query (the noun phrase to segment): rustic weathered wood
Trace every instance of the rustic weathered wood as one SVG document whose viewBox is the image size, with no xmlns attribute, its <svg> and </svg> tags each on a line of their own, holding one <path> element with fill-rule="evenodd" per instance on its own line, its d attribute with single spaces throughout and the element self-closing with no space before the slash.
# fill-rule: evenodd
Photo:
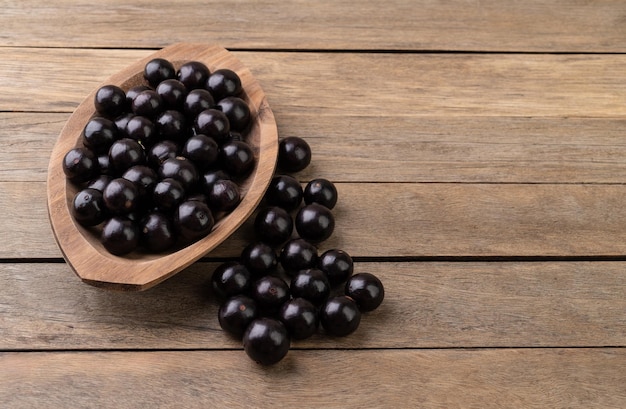
<svg viewBox="0 0 626 409">
<path fill-rule="evenodd" d="M 359 330 L 345 338 L 330 338 L 322 332 L 310 339 L 294 342 L 293 348 L 354 348 L 527 347 L 571 347 L 626 346 L 626 300 L 623 295 L 626 284 L 625 262 L 468 262 L 356 262 L 355 271 L 374 273 L 385 285 L 386 297 L 379 309 L 364 315 Z M 210 291 L 208 281 L 218 263 L 200 262 L 146 292 L 126 293 L 107 291 L 86 285 L 77 280 L 65 264 L 0 264 L 0 350 L 127 349 L 241 349 L 241 343 L 221 331 L 217 319 L 219 301 Z"/>
<path fill-rule="evenodd" d="M 201 3 L 136 0 L 129 4 L 110 1 L 99 2 L 97 11 L 90 5 L 65 0 L 48 3 L 43 7 L 37 0 L 3 4 L 3 12 L 0 16 L 3 44 L 15 46 L 106 47 L 160 47 L 179 41 L 212 41 L 228 47 L 286 49 L 357 49 L 499 51 L 565 51 L 622 52 L 626 51 L 624 16 L 626 10 L 623 3 L 612 1 L 528 1 L 524 2 L 491 0 L 476 2 L 457 0 L 447 2 L 390 0 L 382 4 L 376 0 L 340 2 L 329 0 L 304 3 L 294 3 L 272 0 L 235 2 L 227 5 L 215 0 Z"/>
<path fill-rule="evenodd" d="M 252 214 L 262 198 L 275 170 L 278 151 L 278 136 L 275 120 L 262 90 L 250 72 L 231 54 L 222 47 L 199 44 L 179 43 L 163 49 L 134 63 L 105 80 L 103 84 L 112 84 L 127 90 L 144 82 L 143 73 L 146 63 L 155 57 L 169 60 L 176 68 L 188 61 L 204 62 L 211 71 L 223 68 L 231 69 L 239 75 L 244 91 L 242 97 L 250 107 L 251 125 L 246 140 L 254 152 L 255 164 L 249 176 L 239 182 L 241 201 L 235 209 L 226 216 L 216 222 L 210 234 L 195 242 L 175 251 L 153 254 L 138 251 L 121 257 L 112 254 L 106 250 L 100 241 L 100 237 L 94 232 L 79 225 L 71 214 L 71 202 L 80 188 L 68 181 L 63 171 L 63 159 L 67 152 L 78 146 L 82 146 L 82 131 L 89 120 L 96 114 L 93 102 L 97 89 L 93 90 L 73 113 L 64 127 L 53 149 L 48 169 L 47 190 L 48 211 L 53 233 L 64 258 L 82 280 L 91 284 L 127 290 L 143 290 L 171 276 L 203 256 L 224 241 Z"/>
<path fill-rule="evenodd" d="M 446 53 L 424 54 L 348 53 L 297 53 L 241 52 L 233 53 L 252 73 L 262 86 L 278 122 L 283 115 L 317 114 L 323 116 L 333 114 L 348 118 L 366 116 L 400 117 L 461 116 L 576 117 L 625 117 L 626 74 L 623 68 L 626 64 L 626 55 L 494 54 L 466 54 Z M 109 50 L 5 48 L 0 66 L 0 88 L 0 111 L 54 111 L 71 112 L 86 95 L 109 76 L 133 62 L 150 54 L 149 50 Z M 38 67 L 16 77 L 15 72 L 24 72 L 24 67 Z M 54 72 L 55 76 L 43 76 L 44 72 Z"/>
<path fill-rule="evenodd" d="M 218 407 L 621 408 L 626 407 L 626 296 L 625 152 L 626 98 L 626 3 L 614 1 L 427 0 L 278 2 L 274 0 L 223 2 L 108 1 L 94 2 L 24 0 L 1 5 L 0 32 L 0 289 L 0 408 L 59 407 Z M 279 135 L 303 135 L 315 152 L 311 167 L 297 175 L 302 182 L 321 176 L 337 182 L 340 195 L 335 236 L 320 248 L 340 247 L 357 257 L 357 271 L 371 271 L 383 279 L 388 295 L 380 309 L 365 315 L 358 331 L 347 338 L 316 337 L 294 343 L 286 359 L 272 368 L 260 368 L 245 356 L 240 343 L 222 332 L 216 320 L 217 301 L 206 295 L 206 281 L 221 258 L 234 258 L 253 237 L 250 220 L 206 258 L 144 293 L 113 292 L 83 284 L 62 261 L 46 216 L 46 169 L 55 141 L 73 110 L 107 77 L 160 48 L 178 41 L 209 42 L 230 49 L 258 80 L 275 115 Z"/>
<path fill-rule="evenodd" d="M 340 200 L 333 212 L 336 219 L 336 233 L 320 245 L 320 249 L 336 247 L 343 248 L 356 256 L 382 257 L 395 256 L 418 257 L 533 257 L 622 256 L 626 254 L 626 220 L 621 209 L 626 197 L 624 185 L 532 184 L 458 184 L 436 183 L 419 184 L 401 183 L 338 183 Z M 3 244 L 0 248 L 0 258 L 60 257 L 60 253 L 48 226 L 45 204 L 45 184 L 38 182 L 1 182 L 0 187 L 0 208 L 11 209 L 12 217 L 0 218 L 0 230 Z M 237 257 L 245 245 L 254 239 L 251 217 L 237 232 L 209 254 L 210 257 Z M 383 239 L 373 232 L 393 232 Z"/>
<path fill-rule="evenodd" d="M 437 116 L 430 117 L 346 116 L 335 114 L 320 115 L 312 112 L 300 114 L 283 114 L 277 119 L 279 136 L 297 135 L 305 138 L 313 150 L 314 159 L 309 167 L 297 175 L 303 182 L 320 176 L 336 182 L 452 182 L 475 183 L 623 183 L 626 179 L 626 146 L 623 142 L 626 119 L 621 118 L 481 117 L 472 118 Z M 0 140 L 4 141 L 0 154 L 0 181 L 45 181 L 48 161 L 55 141 L 69 115 L 65 113 L 0 113 Z"/>
<path fill-rule="evenodd" d="M 258 366 L 248 359 L 242 351 L 223 351 L 47 353 L 3 353 L 0 358 L 3 369 L 0 373 L 0 401 L 12 408 L 63 406 L 68 402 L 77 407 L 108 407 L 157 408 L 161 407 L 218 408 L 246 407 L 359 408 L 367 407 L 388 408 L 409 407 L 432 408 L 587 408 L 622 409 L 626 404 L 625 382 L 626 352 L 622 349 L 599 349 L 418 350 L 292 351 L 276 366 L 268 368 Z"/>
</svg>

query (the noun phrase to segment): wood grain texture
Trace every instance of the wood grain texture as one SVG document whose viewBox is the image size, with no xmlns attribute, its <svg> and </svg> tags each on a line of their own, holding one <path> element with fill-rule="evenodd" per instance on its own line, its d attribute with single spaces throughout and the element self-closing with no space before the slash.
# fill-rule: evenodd
<svg viewBox="0 0 626 409">
<path fill-rule="evenodd" d="M 340 199 L 333 212 L 336 219 L 336 233 L 320 245 L 320 249 L 342 248 L 355 256 L 382 257 L 533 257 L 622 256 L 626 254 L 626 219 L 622 210 L 626 192 L 623 185 L 533 184 L 457 184 L 435 183 L 420 184 L 402 183 L 339 183 L 337 187 Z M 37 182 L 1 182 L 0 187 L 0 208 L 11 209 L 12 217 L 0 218 L 0 258 L 36 258 L 59 257 L 60 253 L 48 225 L 45 204 L 45 184 Z M 210 253 L 209 257 L 237 257 L 248 242 L 254 239 L 251 216 L 236 233 Z M 372 232 L 385 233 L 384 240 Z"/>
<path fill-rule="evenodd" d="M 239 351 L 46 353 L 2 353 L 0 363 L 4 369 L 0 374 L 0 402 L 11 408 L 63 406 L 67 401 L 78 407 L 145 408 L 173 407 L 210 408 L 254 407 L 351 408 L 375 407 L 380 408 L 414 407 L 427 408 L 498 408 L 507 407 L 540 408 L 623 408 L 626 403 L 626 393 L 623 386 L 626 382 L 626 352 L 622 349 L 606 349 L 418 350 L 354 351 L 348 354 L 341 351 L 291 351 L 281 363 L 271 369 L 258 366 Z"/>
<path fill-rule="evenodd" d="M 626 48 L 625 14 L 626 8 L 623 3 L 611 1 L 527 1 L 522 4 L 513 0 L 471 2 L 460 0 L 444 2 L 429 0 L 412 1 L 390 0 L 382 4 L 373 0 L 341 2 L 327 0 L 312 2 L 286 2 L 273 0 L 232 2 L 225 8 L 222 2 L 213 0 L 200 3 L 193 1 L 136 0 L 129 2 L 101 1 L 97 9 L 89 2 L 64 0 L 41 4 L 38 0 L 4 4 L 0 18 L 1 36 L 4 44 L 14 46 L 109 47 L 161 47 L 173 42 L 190 41 L 209 41 L 236 48 L 305 49 L 365 49 L 420 50 L 624 52 Z M 67 18 L 69 9 L 74 18 Z"/>
<path fill-rule="evenodd" d="M 324 177 L 335 182 L 433 182 L 462 183 L 623 183 L 626 179 L 626 146 L 623 142 L 626 118 L 561 118 L 477 117 L 471 118 L 438 116 L 426 117 L 346 116 L 338 114 L 319 115 L 315 113 L 287 114 L 279 116 L 278 130 L 280 136 L 296 135 L 305 138 L 312 148 L 314 158 L 309 168 L 296 175 L 303 181 Z M 0 140 L 4 141 L 0 154 L 0 182 L 45 181 L 50 153 L 63 126 L 70 116 L 66 113 L 0 113 Z"/>
<path fill-rule="evenodd" d="M 313 338 L 292 343 L 294 349 L 329 349 L 489 347 L 571 347 L 626 346 L 626 301 L 623 296 L 626 280 L 624 262 L 376 262 L 356 262 L 354 272 L 370 272 L 379 277 L 385 286 L 386 297 L 379 309 L 364 315 L 358 330 L 346 338 L 327 337 L 322 330 Z M 142 293 L 124 293 L 107 291 L 86 285 L 76 278 L 66 265 L 57 263 L 23 264 L 3 263 L 0 267 L 0 350 L 39 350 L 184 349 L 242 349 L 241 343 L 221 330 L 217 320 L 219 301 L 210 291 L 208 282 L 218 263 L 199 262 L 158 286 Z"/>
<path fill-rule="evenodd" d="M 68 151 L 82 145 L 82 132 L 91 117 L 96 115 L 93 101 L 98 88 L 94 89 L 76 109 L 65 125 L 52 151 L 48 169 L 47 188 L 48 212 L 53 233 L 64 258 L 80 278 L 90 284 L 128 290 L 144 290 L 175 274 L 203 256 L 224 241 L 252 214 L 262 198 L 274 174 L 278 152 L 278 136 L 275 120 L 263 91 L 248 69 L 228 51 L 218 46 L 201 44 L 179 43 L 163 49 L 132 64 L 108 78 L 102 85 L 114 85 L 126 90 L 141 84 L 145 84 L 143 72 L 146 65 L 151 59 L 160 58 L 170 61 L 176 68 L 189 61 L 203 62 L 212 73 L 219 69 L 229 69 L 238 74 L 243 91 L 241 97 L 250 109 L 250 130 L 244 135 L 254 157 L 254 166 L 246 177 L 238 182 L 241 200 L 237 206 L 223 218 L 217 220 L 209 234 L 183 247 L 157 254 L 153 254 L 137 251 L 120 257 L 109 252 L 101 243 L 98 230 L 85 228 L 77 223 L 71 213 L 72 201 L 81 188 L 67 180 L 63 167 L 63 160 Z"/>
<path fill-rule="evenodd" d="M 375 116 L 394 117 L 466 116 L 567 117 L 624 117 L 626 113 L 626 74 L 623 69 L 626 64 L 626 55 L 496 54 L 466 54 L 446 53 L 424 54 L 239 52 L 234 53 L 258 80 L 279 123 L 283 115 L 315 114 L 320 115 L 338 114 L 347 117 Z M 151 50 L 110 50 L 4 48 L 0 67 L 0 111 L 72 112 L 85 96 L 109 76 L 133 62 L 150 54 Z M 55 74 L 43 77 L 42 72 Z M 16 77 L 15 72 L 25 73 Z"/>
</svg>

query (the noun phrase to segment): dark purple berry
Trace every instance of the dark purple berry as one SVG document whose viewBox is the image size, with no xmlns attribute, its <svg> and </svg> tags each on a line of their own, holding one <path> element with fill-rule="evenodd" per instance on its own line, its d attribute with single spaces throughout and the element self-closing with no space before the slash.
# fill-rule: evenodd
<svg viewBox="0 0 626 409">
<path fill-rule="evenodd" d="M 63 169 L 64 173 L 69 180 L 75 183 L 81 183 L 86 182 L 96 176 L 99 170 L 97 158 L 93 152 L 90 149 L 78 147 L 72 149 L 65 154 L 63 161 Z"/>
<path fill-rule="evenodd" d="M 129 218 L 118 216 L 114 216 L 105 223 L 101 235 L 101 241 L 104 246 L 111 254 L 118 255 L 123 255 L 135 250 L 138 244 L 139 236 L 139 232 L 137 227 Z"/>
<path fill-rule="evenodd" d="M 360 324 L 361 314 L 354 300 L 346 296 L 338 296 L 329 299 L 325 302 L 320 311 L 320 322 L 327 334 L 335 336 L 346 336 L 354 332 Z"/>
<path fill-rule="evenodd" d="M 251 294 L 252 298 L 256 301 L 258 306 L 269 313 L 278 311 L 282 304 L 290 298 L 290 292 L 288 284 L 281 278 L 276 276 L 267 275 L 256 280 L 252 285 Z"/>
<path fill-rule="evenodd" d="M 117 116 L 123 113 L 126 107 L 126 94 L 120 87 L 113 85 L 105 85 L 97 90 L 94 100 L 94 105 L 97 112 L 105 117 L 112 118 Z"/>
<path fill-rule="evenodd" d="M 214 225 L 214 219 L 210 209 L 203 203 L 199 201 L 191 200 L 180 204 L 174 214 L 174 224 L 177 231 L 184 240 L 193 241 L 201 238 L 207 235 L 212 229 Z"/>
<path fill-rule="evenodd" d="M 249 324 L 243 336 L 243 346 L 246 353 L 252 360 L 262 365 L 272 365 L 277 363 L 283 359 L 288 353 L 290 346 L 290 338 L 287 329 L 281 321 L 270 318 L 257 318 Z"/>
<path fill-rule="evenodd" d="M 258 276 L 267 274 L 273 270 L 277 266 L 278 260 L 275 251 L 267 244 L 260 242 L 254 242 L 247 245 L 243 250 L 240 256 L 241 261 L 253 275 Z"/>
<path fill-rule="evenodd" d="M 328 239 L 333 233 L 335 225 L 335 220 L 331 211 L 326 207 L 316 203 L 312 203 L 301 208 L 298 212 L 295 218 L 295 226 L 299 236 L 311 242 L 318 243 Z"/>
<path fill-rule="evenodd" d="M 300 238 L 288 240 L 283 247 L 280 254 L 280 262 L 284 270 L 290 275 L 295 275 L 298 271 L 313 268 L 316 266 L 318 258 L 318 250 L 314 245 Z"/>
<path fill-rule="evenodd" d="M 283 243 L 291 237 L 293 230 L 293 220 L 290 214 L 282 208 L 275 206 L 262 208 L 256 215 L 254 225 L 255 233 L 260 240 L 271 244 L 279 244 Z"/>
<path fill-rule="evenodd" d="M 170 219 L 160 212 L 151 212 L 146 218 L 141 221 L 140 228 L 140 242 L 147 250 L 153 253 L 158 253 L 169 249 L 175 244 L 176 238 L 174 230 Z"/>
<path fill-rule="evenodd" d="M 278 316 L 280 320 L 284 324 L 292 338 L 300 340 L 308 338 L 317 332 L 319 324 L 318 312 L 316 307 L 309 301 L 303 298 L 295 298 L 284 303 L 280 308 Z"/>
<path fill-rule="evenodd" d="M 338 193 L 334 184 L 326 179 L 319 178 L 310 181 L 305 187 L 303 192 L 303 196 L 305 204 L 317 203 L 329 209 L 333 209 L 337 202 L 338 198 Z"/>
<path fill-rule="evenodd" d="M 324 273 L 318 269 L 310 269 L 297 272 L 293 277 L 290 284 L 290 289 L 293 297 L 300 297 L 305 299 L 317 306 L 321 305 L 328 297 L 330 293 L 330 285 Z"/>
<path fill-rule="evenodd" d="M 278 159 L 278 168 L 283 171 L 288 172 L 297 172 L 306 168 L 311 163 L 311 148 L 305 140 L 299 137 L 291 136 L 282 139 L 279 144 Z"/>
<path fill-rule="evenodd" d="M 353 272 L 353 261 L 350 255 L 345 251 L 337 249 L 331 249 L 324 252 L 319 258 L 318 265 L 319 269 L 325 273 L 332 287 L 346 282 Z"/>
<path fill-rule="evenodd" d="M 293 177 L 286 175 L 278 175 L 273 177 L 269 184 L 264 197 L 268 205 L 271 205 L 281 207 L 288 211 L 293 210 L 299 207 L 302 201 L 303 195 L 303 189 L 299 182 Z"/>
<path fill-rule="evenodd" d="M 151 60 L 145 65 L 144 70 L 144 77 L 147 81 L 152 87 L 157 87 L 159 83 L 165 80 L 170 79 L 174 79 L 176 76 L 176 72 L 175 68 L 172 63 L 162 58 L 156 58 Z"/>
<path fill-rule="evenodd" d="M 244 100 L 238 97 L 227 97 L 218 101 L 217 106 L 227 117 L 229 121 L 231 130 L 233 131 L 240 132 L 246 130 L 250 123 L 251 115 L 249 106 Z"/>
<path fill-rule="evenodd" d="M 190 90 L 204 87 L 210 74 L 208 67 L 204 64 L 198 61 L 190 61 L 180 66 L 177 75 L 178 80 L 186 86 Z"/>
<path fill-rule="evenodd" d="M 218 101 L 226 97 L 239 95 L 242 91 L 242 87 L 241 80 L 237 73 L 229 69 L 220 69 L 213 72 L 209 77 L 206 83 L 206 89 L 208 89 L 214 97 Z"/>
<path fill-rule="evenodd" d="M 75 220 L 80 224 L 84 226 L 94 226 L 102 223 L 105 219 L 106 212 L 103 197 L 101 191 L 91 188 L 87 188 L 80 191 L 75 195 L 72 203 L 71 212 Z"/>
<path fill-rule="evenodd" d="M 214 293 L 219 297 L 226 298 L 236 295 L 248 293 L 252 285 L 252 276 L 249 270 L 241 263 L 234 261 L 230 261 L 221 264 L 215 269 L 211 278 L 211 286 Z"/>
<path fill-rule="evenodd" d="M 236 295 L 224 301 L 221 305 L 218 312 L 218 321 L 222 329 L 228 333 L 237 337 L 241 338 L 248 327 L 258 316 L 258 309 L 255 301 L 252 299 L 244 295 Z"/>
<path fill-rule="evenodd" d="M 354 300 L 359 308 L 361 312 L 367 312 L 375 310 L 382 302 L 384 298 L 384 288 L 382 282 L 374 275 L 370 273 L 358 273 L 349 278 L 345 286 L 345 294 Z"/>
<path fill-rule="evenodd" d="M 125 215 L 130 213 L 136 209 L 139 203 L 139 191 L 133 182 L 123 178 L 115 178 L 108 183 L 103 192 L 103 197 L 104 203 L 107 209 L 111 214 L 120 215 Z"/>
<path fill-rule="evenodd" d="M 82 136 L 83 144 L 96 154 L 108 153 L 108 151 L 115 140 L 118 139 L 118 128 L 112 120 L 102 117 L 93 117 L 88 122 L 84 128 Z"/>
</svg>

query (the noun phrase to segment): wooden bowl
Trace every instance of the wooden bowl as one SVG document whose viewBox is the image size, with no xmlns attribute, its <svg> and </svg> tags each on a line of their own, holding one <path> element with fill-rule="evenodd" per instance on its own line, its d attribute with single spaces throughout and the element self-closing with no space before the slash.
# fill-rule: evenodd
<svg viewBox="0 0 626 409">
<path fill-rule="evenodd" d="M 176 68 L 188 61 L 199 61 L 205 63 L 212 72 L 221 68 L 229 68 L 240 76 L 244 91 L 242 98 L 249 103 L 253 123 L 246 139 L 253 149 L 256 161 L 253 171 L 240 185 L 243 198 L 239 205 L 230 214 L 216 222 L 215 226 L 209 235 L 186 247 L 168 253 L 150 254 L 138 251 L 122 256 L 111 255 L 103 246 L 98 235 L 75 222 L 70 212 L 71 201 L 78 190 L 73 184 L 67 181 L 62 168 L 63 158 L 70 149 L 82 145 L 81 133 L 88 120 L 95 114 L 94 97 L 98 87 L 79 105 L 64 127 L 53 149 L 48 167 L 47 196 L 49 217 L 55 238 L 66 261 L 76 274 L 85 282 L 96 286 L 124 290 L 143 290 L 151 287 L 175 274 L 205 255 L 225 240 L 251 215 L 261 200 L 274 173 L 278 149 L 278 134 L 274 117 L 262 90 L 248 69 L 228 51 L 220 47 L 200 44 L 178 43 L 165 48 L 133 64 L 104 81 L 102 85 L 114 84 L 125 90 L 145 82 L 143 72 L 145 64 L 152 59 L 159 57 L 169 60 Z"/>
</svg>

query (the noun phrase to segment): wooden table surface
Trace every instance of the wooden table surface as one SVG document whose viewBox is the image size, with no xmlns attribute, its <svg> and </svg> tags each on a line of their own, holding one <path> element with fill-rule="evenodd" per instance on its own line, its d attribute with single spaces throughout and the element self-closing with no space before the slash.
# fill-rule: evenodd
<svg viewBox="0 0 626 409">
<path fill-rule="evenodd" d="M 308 407 L 473 408 L 626 408 L 626 21 L 626 3 L 617 1 L 416 1 L 402 0 L 346 2 L 225 1 L 28 1 L 2 2 L 0 27 L 0 408 Z M 222 333 L 217 320 L 217 301 L 206 292 L 206 283 L 219 261 L 236 258 L 250 238 L 250 222 L 200 262 L 154 288 L 140 293 L 111 292 L 82 283 L 64 262 L 49 226 L 46 207 L 46 173 L 50 152 L 65 122 L 82 99 L 107 77 L 157 49 L 176 42 L 204 42 L 228 48 L 252 71 L 264 90 L 275 115 L 280 136 L 300 135 L 313 149 L 312 165 L 298 175 L 302 183 L 319 176 L 336 182 L 339 193 L 336 233 L 319 249 L 342 248 L 355 258 L 355 271 L 376 273 L 386 285 L 386 299 L 379 309 L 365 316 L 357 332 L 343 339 L 321 335 L 294 343 L 287 357 L 274 367 L 260 367 L 246 356 L 239 342 Z"/>
</svg>

